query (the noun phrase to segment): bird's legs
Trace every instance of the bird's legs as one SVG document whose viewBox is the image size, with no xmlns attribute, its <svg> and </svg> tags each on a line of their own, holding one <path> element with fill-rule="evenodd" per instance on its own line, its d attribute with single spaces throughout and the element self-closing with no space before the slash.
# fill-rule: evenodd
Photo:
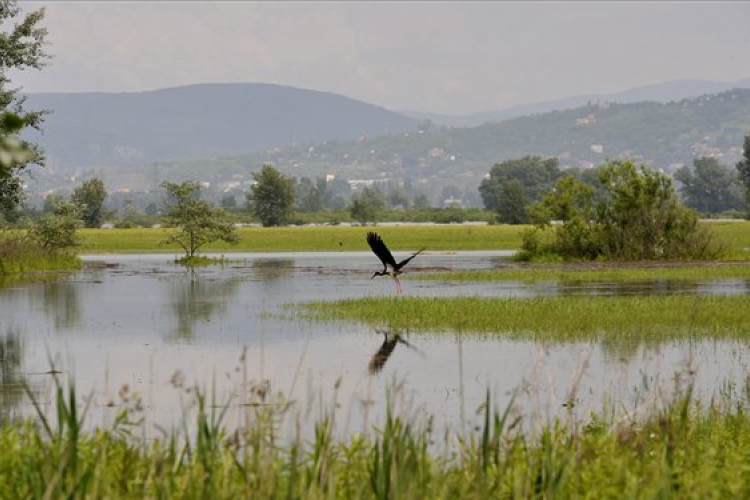
<svg viewBox="0 0 750 500">
<path fill-rule="evenodd" d="M 397 293 L 398 295 L 402 294 L 402 287 L 399 279 L 398 276 L 394 276 L 394 279 L 396 283 L 396 287 Z"/>
</svg>

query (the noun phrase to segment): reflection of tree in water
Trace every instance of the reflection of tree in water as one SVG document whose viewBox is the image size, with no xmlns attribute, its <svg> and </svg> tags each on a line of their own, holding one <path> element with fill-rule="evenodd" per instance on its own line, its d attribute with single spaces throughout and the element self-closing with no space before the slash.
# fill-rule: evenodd
<svg viewBox="0 0 750 500">
<path fill-rule="evenodd" d="M 270 280 L 290 276 L 293 272 L 295 261 L 292 259 L 257 259 L 252 262 L 252 267 L 257 277 L 263 280 Z"/>
<path fill-rule="evenodd" d="M 77 285 L 66 280 L 56 280 L 54 281 L 45 281 L 42 290 L 42 298 L 45 313 L 53 319 L 56 328 L 60 329 L 63 328 L 69 329 L 77 327 L 80 323 L 81 319 L 81 315 Z"/>
<path fill-rule="evenodd" d="M 212 315 L 225 312 L 230 299 L 238 293 L 240 283 L 245 279 L 237 277 L 216 280 L 204 278 L 192 272 L 190 279 L 175 281 L 170 282 L 171 305 L 178 322 L 176 335 L 180 338 L 191 338 L 194 334 L 195 323 L 199 321 L 209 322 Z"/>
<path fill-rule="evenodd" d="M 0 337 L 0 425 L 4 425 L 13 420 L 17 413 L 18 407 L 25 395 L 24 385 L 26 382 L 21 370 L 23 354 L 23 347 L 18 332 L 9 331 Z"/>
</svg>

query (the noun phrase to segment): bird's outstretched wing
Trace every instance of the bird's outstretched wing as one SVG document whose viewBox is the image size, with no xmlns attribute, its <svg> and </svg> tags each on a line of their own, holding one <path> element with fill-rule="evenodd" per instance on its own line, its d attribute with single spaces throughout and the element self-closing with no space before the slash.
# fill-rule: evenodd
<svg viewBox="0 0 750 500">
<path fill-rule="evenodd" d="M 409 257 L 403 260 L 396 265 L 396 269 L 400 269 L 406 265 L 411 260 L 425 250 L 423 248 Z"/>
<path fill-rule="evenodd" d="M 385 266 L 389 265 L 395 268 L 397 266 L 394 258 L 379 235 L 373 232 L 368 232 L 366 239 L 372 250 Z"/>
</svg>

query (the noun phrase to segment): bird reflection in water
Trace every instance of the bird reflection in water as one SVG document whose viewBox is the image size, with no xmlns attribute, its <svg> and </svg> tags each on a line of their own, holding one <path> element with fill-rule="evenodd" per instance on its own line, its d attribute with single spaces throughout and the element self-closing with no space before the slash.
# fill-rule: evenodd
<svg viewBox="0 0 750 500">
<path fill-rule="evenodd" d="M 371 375 L 375 375 L 381 372 L 389 358 L 390 358 L 398 344 L 402 344 L 411 349 L 419 352 L 417 348 L 404 339 L 401 333 L 388 330 L 375 330 L 379 333 L 383 334 L 384 340 L 376 353 L 372 357 L 368 365 L 368 370 Z"/>
</svg>

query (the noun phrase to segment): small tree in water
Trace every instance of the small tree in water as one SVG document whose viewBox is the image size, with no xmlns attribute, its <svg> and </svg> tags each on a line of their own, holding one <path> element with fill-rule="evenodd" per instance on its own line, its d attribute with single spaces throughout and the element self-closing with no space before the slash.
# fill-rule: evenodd
<svg viewBox="0 0 750 500">
<path fill-rule="evenodd" d="M 216 241 L 224 241 L 231 244 L 236 244 L 239 239 L 236 231 L 232 224 L 226 220 L 226 213 L 221 209 L 215 208 L 207 201 L 200 199 L 200 186 L 197 182 L 187 181 L 179 184 L 164 181 L 161 186 L 166 190 L 167 198 L 164 211 L 168 224 L 180 229 L 161 242 L 164 244 L 177 244 L 184 250 L 188 259 L 194 258 L 199 249 L 204 245 Z"/>
</svg>

